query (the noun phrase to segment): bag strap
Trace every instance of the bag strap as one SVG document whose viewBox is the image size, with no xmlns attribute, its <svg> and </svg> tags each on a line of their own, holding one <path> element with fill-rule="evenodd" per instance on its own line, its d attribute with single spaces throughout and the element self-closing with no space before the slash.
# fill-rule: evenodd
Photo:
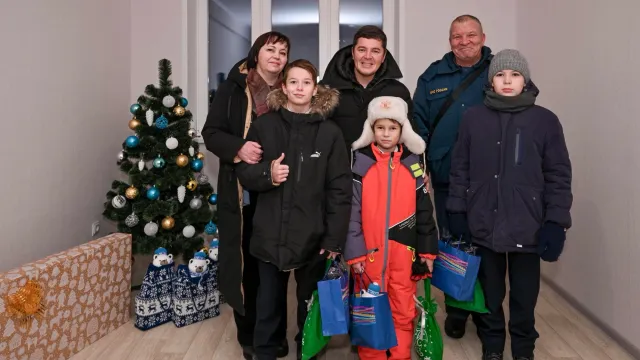
<svg viewBox="0 0 640 360">
<path fill-rule="evenodd" d="M 444 115 L 450 107 L 458 98 L 481 74 L 485 69 L 489 66 L 491 57 L 489 57 L 475 70 L 464 79 L 464 80 L 449 96 L 438 112 L 432 124 L 427 137 L 427 147 L 429 144 L 432 136 L 437 126 Z"/>
<path fill-rule="evenodd" d="M 428 277 L 424 279 L 424 283 L 425 299 L 430 300 L 431 300 L 431 281 Z"/>
</svg>

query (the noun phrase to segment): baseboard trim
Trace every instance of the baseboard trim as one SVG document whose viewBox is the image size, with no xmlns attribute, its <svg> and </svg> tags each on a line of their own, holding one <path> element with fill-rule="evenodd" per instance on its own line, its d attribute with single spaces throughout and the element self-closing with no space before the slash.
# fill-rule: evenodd
<svg viewBox="0 0 640 360">
<path fill-rule="evenodd" d="M 549 277 L 542 275 L 543 281 L 552 289 L 562 297 L 572 306 L 584 315 L 597 326 L 603 330 L 615 341 L 635 358 L 640 359 L 640 348 L 636 346 L 621 336 L 620 333 L 597 317 L 593 312 L 588 309 L 573 296 L 549 279 Z"/>
</svg>

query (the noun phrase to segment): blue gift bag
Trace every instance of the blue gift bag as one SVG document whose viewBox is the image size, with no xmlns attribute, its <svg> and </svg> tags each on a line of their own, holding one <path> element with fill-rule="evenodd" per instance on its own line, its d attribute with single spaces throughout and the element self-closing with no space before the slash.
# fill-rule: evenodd
<svg viewBox="0 0 640 360">
<path fill-rule="evenodd" d="M 175 277 L 173 287 L 173 321 L 177 327 L 182 327 L 211 318 L 216 317 L 220 314 L 219 305 L 219 294 L 217 280 L 217 265 L 210 266 L 206 272 L 199 277 L 191 277 L 188 265 L 179 265 Z"/>
<path fill-rule="evenodd" d="M 141 330 L 148 330 L 173 320 L 172 298 L 173 294 L 172 288 L 172 284 L 174 276 L 174 263 L 164 265 L 158 266 L 150 264 L 144 278 L 140 291 L 135 299 L 135 312 L 136 314 L 135 327 Z"/>
<path fill-rule="evenodd" d="M 449 241 L 439 240 L 439 254 L 434 263 L 434 269 L 431 282 L 437 288 L 441 290 L 446 294 L 459 301 L 473 301 L 474 289 L 480 265 L 481 258 L 452 245 Z"/>
<path fill-rule="evenodd" d="M 333 261 L 331 266 L 326 271 L 323 279 L 317 283 L 321 317 L 323 336 L 329 336 L 347 334 L 349 330 L 349 277 L 348 270 L 337 261 Z"/>
<path fill-rule="evenodd" d="M 351 313 L 350 335 L 352 344 L 358 346 L 379 350 L 387 350 L 398 345 L 389 299 L 386 292 L 380 292 L 380 294 L 374 297 L 362 297 L 358 291 L 353 291 L 350 301 Z M 362 280 L 362 276 L 354 275 L 359 278 L 360 289 L 364 289 L 364 284 Z"/>
</svg>

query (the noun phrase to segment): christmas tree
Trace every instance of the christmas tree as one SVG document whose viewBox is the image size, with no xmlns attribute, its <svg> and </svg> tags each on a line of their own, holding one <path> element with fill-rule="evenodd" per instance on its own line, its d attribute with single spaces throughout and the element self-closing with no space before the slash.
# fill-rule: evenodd
<svg viewBox="0 0 640 360">
<path fill-rule="evenodd" d="M 118 223 L 118 231 L 133 234 L 133 254 L 149 254 L 159 247 L 163 247 L 176 256 L 182 254 L 185 259 L 191 258 L 195 252 L 204 247 L 205 236 L 217 233 L 215 214 L 211 206 L 216 204 L 217 196 L 206 175 L 202 173 L 204 155 L 198 151 L 200 145 L 194 139 L 196 132 L 191 126 L 192 114 L 187 108 L 188 102 L 179 87 L 174 87 L 171 79 L 171 62 L 163 58 L 159 63 L 159 86 L 147 85 L 144 92 L 130 108 L 133 117 L 129 122 L 129 128 L 135 132 L 122 143 L 123 149 L 118 156 L 118 164 L 121 170 L 128 175 L 128 182 L 115 180 L 105 202 L 104 216 Z"/>
</svg>

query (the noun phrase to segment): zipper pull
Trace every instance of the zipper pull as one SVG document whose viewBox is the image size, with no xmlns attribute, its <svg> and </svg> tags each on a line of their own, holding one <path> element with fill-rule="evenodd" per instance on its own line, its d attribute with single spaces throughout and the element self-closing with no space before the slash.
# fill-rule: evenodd
<svg viewBox="0 0 640 360">
<path fill-rule="evenodd" d="M 412 262 L 415 262 L 416 260 L 416 256 L 415 249 L 413 247 L 409 246 L 407 246 L 407 249 L 412 252 Z"/>
<path fill-rule="evenodd" d="M 389 168 L 393 170 L 394 168 L 393 160 L 394 152 L 391 152 L 390 155 L 389 164 Z"/>
</svg>

